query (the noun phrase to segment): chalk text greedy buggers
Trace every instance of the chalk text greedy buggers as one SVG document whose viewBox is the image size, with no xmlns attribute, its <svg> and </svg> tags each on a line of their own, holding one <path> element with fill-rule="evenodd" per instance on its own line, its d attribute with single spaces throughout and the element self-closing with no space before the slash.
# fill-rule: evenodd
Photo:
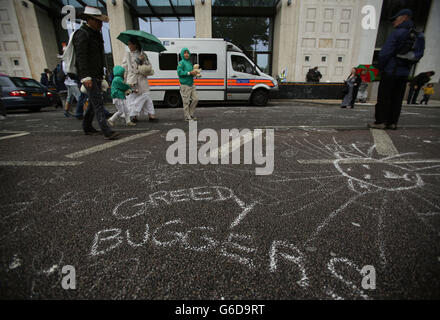
<svg viewBox="0 0 440 320">
<path fill-rule="evenodd" d="M 252 131 L 248 129 L 221 129 L 220 147 L 218 133 L 213 129 L 203 129 L 198 134 L 196 121 L 191 121 L 189 125 L 188 140 L 189 158 L 187 162 L 187 140 L 186 133 L 180 129 L 173 129 L 167 132 L 166 140 L 175 142 L 167 148 L 166 159 L 169 164 L 219 164 L 220 158 L 220 164 L 241 164 L 240 149 L 243 144 L 243 164 L 250 164 L 265 165 L 264 167 L 255 169 L 256 175 L 269 175 L 273 173 L 274 167 L 274 129 L 266 129 L 265 155 L 263 152 L 263 129 L 256 129 Z M 198 142 L 205 142 L 198 150 Z M 232 162 L 230 163 L 229 154 L 232 153 Z"/>
</svg>

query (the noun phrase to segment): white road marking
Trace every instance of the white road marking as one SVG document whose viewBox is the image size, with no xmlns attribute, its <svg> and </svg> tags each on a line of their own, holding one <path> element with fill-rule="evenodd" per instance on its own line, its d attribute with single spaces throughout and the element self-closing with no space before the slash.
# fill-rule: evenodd
<svg viewBox="0 0 440 320">
<path fill-rule="evenodd" d="M 377 151 L 379 155 L 388 156 L 392 156 L 397 155 L 399 154 L 391 139 L 387 133 L 384 130 L 370 129 L 370 131 L 372 134 L 376 148 L 376 152 Z"/>
<path fill-rule="evenodd" d="M 77 166 L 82 164 L 84 162 L 72 161 L 0 161 L 0 166 L 26 166 L 47 167 L 56 167 L 73 166 Z"/>
<path fill-rule="evenodd" d="M 105 150 L 130 141 L 148 136 L 159 132 L 159 130 L 153 130 L 151 131 L 131 136 L 118 140 L 106 143 L 93 147 L 77 152 L 67 155 L 66 156 L 67 158 L 74 159 L 79 158 L 98 152 Z"/>
<path fill-rule="evenodd" d="M 217 158 L 225 157 L 230 153 L 232 153 L 243 145 L 251 141 L 262 134 L 262 130 L 258 132 L 249 132 L 242 136 L 240 136 L 220 146 L 220 148 L 217 148 L 211 151 L 210 156 L 212 158 L 219 157 Z"/>
<path fill-rule="evenodd" d="M 0 136 L 0 140 L 3 140 L 15 138 L 31 134 L 28 132 L 22 132 L 20 133 L 19 133 L 7 136 L 1 137 Z"/>
</svg>

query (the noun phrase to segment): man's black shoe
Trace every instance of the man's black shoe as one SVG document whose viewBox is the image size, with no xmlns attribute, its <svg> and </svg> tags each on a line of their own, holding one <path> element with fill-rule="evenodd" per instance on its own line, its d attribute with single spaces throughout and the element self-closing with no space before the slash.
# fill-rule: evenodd
<svg viewBox="0 0 440 320">
<path fill-rule="evenodd" d="M 111 140 L 116 140 L 119 136 L 120 134 L 117 132 L 112 132 L 109 136 L 105 136 L 104 139 Z"/>
<path fill-rule="evenodd" d="M 102 133 L 93 128 L 89 128 L 91 129 L 84 130 L 85 135 L 97 135 Z"/>
<path fill-rule="evenodd" d="M 386 128 L 388 130 L 397 130 L 397 125 L 395 124 L 389 124 L 391 125 L 387 125 Z"/>
</svg>

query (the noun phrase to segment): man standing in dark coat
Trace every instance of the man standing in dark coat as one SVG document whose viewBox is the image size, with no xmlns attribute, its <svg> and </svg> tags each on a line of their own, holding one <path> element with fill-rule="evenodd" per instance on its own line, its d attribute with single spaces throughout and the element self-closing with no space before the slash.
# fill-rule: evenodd
<svg viewBox="0 0 440 320">
<path fill-rule="evenodd" d="M 412 11 L 408 9 L 403 9 L 391 18 L 394 30 L 387 39 L 379 54 L 379 68 L 381 75 L 381 79 L 378 92 L 377 103 L 375 109 L 375 122 L 368 124 L 368 128 L 381 129 L 389 129 L 396 130 L 401 111 L 402 104 L 411 67 L 411 63 L 397 57 L 397 51 L 401 48 L 404 43 L 410 36 L 410 29 L 415 26 L 411 19 L 412 15 Z"/>
<path fill-rule="evenodd" d="M 434 71 L 428 71 L 430 72 L 426 72 L 418 74 L 409 84 L 410 88 L 409 94 L 407 100 L 407 104 L 417 104 L 417 98 L 421 89 L 425 84 L 430 82 L 432 76 L 436 74 L 435 73 Z"/>
<path fill-rule="evenodd" d="M 86 135 L 98 134 L 97 130 L 92 125 L 95 113 L 100 127 L 106 139 L 116 140 L 119 134 L 113 131 L 109 126 L 106 119 L 101 84 L 104 74 L 104 67 L 105 63 L 104 54 L 104 42 L 101 32 L 103 21 L 108 22 L 108 17 L 102 14 L 98 8 L 88 6 L 83 13 L 79 17 L 88 23 L 82 25 L 80 29 L 76 31 L 73 37 L 73 41 L 76 58 L 76 65 L 79 78 L 81 82 L 88 91 L 89 105 L 83 119 L 83 129 Z"/>
</svg>

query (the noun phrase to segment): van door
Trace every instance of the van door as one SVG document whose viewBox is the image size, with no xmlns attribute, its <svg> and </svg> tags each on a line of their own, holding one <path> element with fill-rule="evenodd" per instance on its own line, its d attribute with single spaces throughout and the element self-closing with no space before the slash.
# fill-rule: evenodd
<svg viewBox="0 0 440 320">
<path fill-rule="evenodd" d="M 227 100 L 249 100 L 252 93 L 252 89 L 255 85 L 258 74 L 253 64 L 244 54 L 236 52 L 228 52 L 227 55 L 228 62 L 227 75 Z"/>
</svg>

